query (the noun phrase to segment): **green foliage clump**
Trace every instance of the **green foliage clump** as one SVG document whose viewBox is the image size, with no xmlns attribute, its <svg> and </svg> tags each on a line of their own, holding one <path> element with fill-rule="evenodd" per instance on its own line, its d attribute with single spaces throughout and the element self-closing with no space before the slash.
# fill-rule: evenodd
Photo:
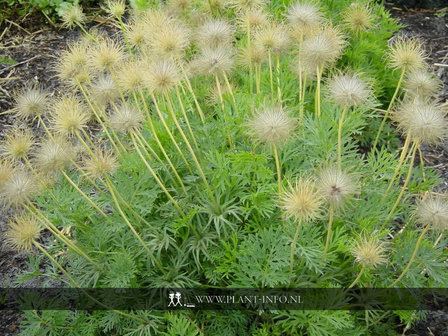
<svg viewBox="0 0 448 336">
<path fill-rule="evenodd" d="M 301 4 L 238 0 L 201 2 L 169 1 L 159 9 L 138 11 L 125 24 L 119 2 L 109 3 L 108 11 L 121 29 L 122 39 L 88 34 L 61 55 L 55 72 L 67 88 L 67 95 L 52 100 L 39 88 L 27 88 L 17 98 L 16 114 L 27 122 L 36 121 L 46 133 L 37 140 L 31 132 L 14 131 L 5 136 L 0 178 L 2 201 L 22 214 L 12 220 L 5 240 L 12 247 L 37 250 L 50 261 L 43 273 L 39 271 L 40 258 L 30 258 L 29 269 L 20 280 L 45 275 L 76 288 L 110 288 L 258 288 L 445 287 L 447 278 L 445 240 L 448 207 L 445 196 L 433 191 L 440 182 L 436 172 L 416 162 L 422 143 L 433 144 L 447 136 L 443 110 L 429 93 L 432 81 L 419 82 L 420 93 L 410 89 L 409 74 L 426 68 L 419 44 L 413 40 L 400 40 L 386 49 L 388 30 L 396 27 L 381 7 L 362 1 L 351 10 L 360 10 L 363 20 L 348 18 L 342 2 L 327 1 L 322 8 L 311 5 L 304 22 Z M 289 335 L 368 335 L 389 333 L 399 323 L 410 324 L 421 315 L 399 311 L 216 311 L 103 310 L 97 311 L 27 311 L 22 326 L 22 335 Z M 390 116 L 406 139 L 399 152 L 382 145 L 388 137 L 398 142 L 398 132 L 383 129 Z M 386 108 L 379 110 L 379 98 L 392 87 L 392 94 Z M 83 26 L 82 15 L 66 17 L 66 26 Z M 379 59 L 393 56 L 394 63 L 382 64 Z M 49 239 L 40 237 L 43 227 L 52 235 Z M 370 54 L 371 42 L 383 47 Z M 374 121 L 381 126 L 372 133 L 371 126 Z M 365 145 L 375 137 L 370 149 Z"/>
</svg>

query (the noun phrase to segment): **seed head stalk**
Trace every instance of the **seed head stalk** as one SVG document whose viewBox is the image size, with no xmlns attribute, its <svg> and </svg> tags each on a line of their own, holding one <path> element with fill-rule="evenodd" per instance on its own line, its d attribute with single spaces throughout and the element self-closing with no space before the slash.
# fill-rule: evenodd
<svg viewBox="0 0 448 336">
<path fill-rule="evenodd" d="M 295 252 L 295 248 L 297 243 L 298 238 L 302 223 L 302 221 L 303 220 L 299 219 L 293 241 L 292 241 L 290 253 L 290 270 L 291 274 L 293 270 L 294 256 Z"/>
<path fill-rule="evenodd" d="M 106 218 L 107 216 L 95 203 L 92 199 L 85 194 L 77 185 L 66 173 L 65 171 L 61 169 L 60 171 L 62 174 L 67 180 L 75 189 L 75 190 L 79 192 L 84 199 L 88 201 L 102 216 Z"/>
<path fill-rule="evenodd" d="M 205 123 L 205 117 L 197 99 L 196 95 L 192 87 L 191 81 L 190 80 L 182 64 L 182 62 L 180 59 L 178 63 L 183 75 L 189 91 L 192 96 L 196 106 L 198 112 L 200 117 L 203 124 Z"/>
<path fill-rule="evenodd" d="M 193 173 L 190 166 L 178 144 L 168 126 L 166 123 L 156 98 L 154 94 L 151 94 L 151 97 L 154 103 L 157 112 L 162 123 L 170 138 L 181 157 L 190 173 L 193 174 Z"/>
<path fill-rule="evenodd" d="M 227 119 L 225 110 L 224 103 L 222 95 L 221 85 L 217 74 L 215 74 L 216 87 L 217 87 L 219 97 L 220 101 L 221 109 L 224 120 L 227 125 Z M 228 138 L 229 145 L 232 149 L 233 146 L 233 143 L 231 138 L 230 135 L 227 135 L 227 140 Z"/>
<path fill-rule="evenodd" d="M 24 157 L 23 159 L 25 163 L 25 164 L 30 170 L 34 176 L 44 189 L 46 189 L 53 200 L 58 204 L 59 204 L 58 200 L 57 199 L 54 195 L 52 191 L 48 188 L 47 187 L 45 183 L 32 165 L 28 159 L 29 158 Z"/>
<path fill-rule="evenodd" d="M 347 107 L 346 105 L 343 109 L 342 114 L 339 120 L 338 131 L 338 143 L 337 147 L 338 161 L 338 168 L 341 172 L 342 168 L 342 130 L 344 119 L 347 111 Z"/>
<path fill-rule="evenodd" d="M 105 181 L 108 186 L 111 193 L 111 195 L 116 207 L 119 212 L 121 216 L 137 239 L 141 244 L 155 264 L 164 275 L 166 275 L 166 273 L 162 266 L 160 262 L 154 255 L 148 247 L 137 231 L 135 229 L 123 211 L 113 190 L 112 184 L 107 176 L 106 175 L 105 180 Z"/>
<path fill-rule="evenodd" d="M 403 277 L 409 270 L 416 257 L 418 250 L 425 235 L 427 233 L 431 226 L 429 223 L 424 229 L 420 235 L 418 239 L 412 255 L 408 263 L 402 272 L 399 276 L 389 287 L 389 288 L 395 286 Z"/>
<path fill-rule="evenodd" d="M 273 72 L 272 57 L 271 52 L 268 48 L 268 63 L 269 71 L 270 81 L 271 97 L 272 103 L 274 100 L 274 95 L 273 78 Z"/>
<path fill-rule="evenodd" d="M 253 91 L 253 85 L 252 78 L 253 80 L 252 60 L 251 40 L 251 34 L 250 23 L 249 12 L 247 9 L 246 14 L 246 23 L 247 43 L 248 52 L 249 64 L 249 77 L 250 93 L 254 92 Z"/>
<path fill-rule="evenodd" d="M 382 229 L 391 218 L 395 211 L 403 196 L 412 174 L 414 161 L 418 145 L 417 143 L 413 143 L 411 147 L 410 154 L 411 158 L 410 160 L 408 173 L 404 183 L 401 189 L 400 193 L 397 198 L 385 221 L 383 223 L 381 227 Z"/>
<path fill-rule="evenodd" d="M 163 183 L 152 168 L 143 155 L 137 142 L 136 142 L 134 134 L 131 131 L 131 138 L 136 150 L 142 161 L 146 166 L 153 177 L 173 204 L 178 211 L 183 215 L 183 212 L 179 205 L 174 199 L 168 191 Z"/>
<path fill-rule="evenodd" d="M 329 217 L 327 233 L 325 246 L 323 254 L 322 259 L 325 260 L 326 256 L 329 246 L 331 235 L 332 227 L 334 219 L 334 206 L 331 202 L 330 204 L 329 213 Z"/>
<path fill-rule="evenodd" d="M 234 107 L 235 111 L 237 111 L 237 107 L 236 100 L 234 95 L 233 90 L 230 84 L 230 82 L 226 73 L 223 70 L 223 77 L 227 87 L 229 93 L 230 93 Z"/>
<path fill-rule="evenodd" d="M 281 194 L 282 188 L 282 184 L 281 169 L 281 165 L 279 159 L 279 157 L 276 144 L 273 144 L 273 151 L 276 165 L 278 184 L 278 193 Z"/>
<path fill-rule="evenodd" d="M 317 79 L 315 97 L 315 112 L 318 117 L 320 117 L 321 113 L 321 81 L 322 71 L 317 65 L 316 69 L 316 73 Z"/>
<path fill-rule="evenodd" d="M 365 270 L 366 267 L 364 266 L 363 265 L 360 271 L 355 279 L 350 285 L 348 288 L 353 288 L 359 281 L 362 275 L 364 274 Z"/>
<path fill-rule="evenodd" d="M 191 155 L 196 166 L 205 185 L 210 195 L 215 202 L 217 202 L 216 201 L 204 173 L 201 165 L 197 158 L 197 157 L 189 141 L 178 122 L 177 118 L 174 111 L 173 106 L 170 99 L 168 94 L 166 92 L 165 94 L 165 98 L 167 102 L 168 106 L 168 108 L 175 123 Z"/>
<path fill-rule="evenodd" d="M 48 136 L 51 139 L 55 138 L 53 136 L 44 122 L 41 116 L 42 115 L 38 115 L 38 119 L 39 125 L 40 123 L 43 127 L 45 132 Z"/>
<path fill-rule="evenodd" d="M 178 100 L 181 110 L 183 116 L 187 125 L 188 131 L 192 140 L 196 150 L 199 152 L 199 147 L 191 127 L 188 116 L 187 116 L 185 107 L 181 98 L 179 90 L 178 85 L 176 85 L 175 88 L 177 100 Z"/>
<path fill-rule="evenodd" d="M 389 104 L 389 105 L 385 113 L 379 128 L 374 142 L 372 148 L 376 148 L 378 141 L 387 118 L 398 94 L 400 88 L 403 81 L 405 72 L 405 68 L 403 68 L 401 72 L 397 86 Z"/>
<path fill-rule="evenodd" d="M 110 141 L 116 152 L 116 153 L 121 154 L 120 150 L 117 146 L 109 133 L 107 128 L 98 114 L 95 108 L 91 102 L 86 91 L 85 90 L 82 84 L 78 82 L 78 87 L 79 87 L 81 91 L 91 110 L 95 116 L 97 120 L 101 126 L 106 135 Z M 123 149 L 124 149 L 124 147 L 118 139 L 117 139 Z"/>
<path fill-rule="evenodd" d="M 395 170 L 392 178 L 381 200 L 381 204 L 385 200 L 390 190 L 396 179 L 399 179 L 401 174 L 399 174 L 400 171 L 402 166 L 405 162 L 405 160 L 408 150 L 411 139 L 411 136 L 412 135 L 408 134 L 405 140 L 400 156 L 398 164 Z"/>
<path fill-rule="evenodd" d="M 60 263 L 55 260 L 38 242 L 34 241 L 33 242 L 34 246 L 38 248 L 52 263 L 58 267 L 61 271 L 69 280 L 75 287 L 80 289 L 83 293 L 93 301 L 95 302 L 101 306 L 107 309 L 111 308 L 110 307 L 100 302 L 96 299 L 87 293 L 70 275 L 63 267 Z M 146 323 L 147 321 L 123 312 L 118 310 L 111 309 L 112 311 L 123 316 L 133 319 L 141 323 Z"/>
<path fill-rule="evenodd" d="M 100 271 L 105 271 L 102 267 L 90 258 L 86 253 L 67 238 L 62 234 L 56 226 L 47 219 L 45 215 L 43 215 L 41 211 L 29 200 L 24 205 L 25 209 L 26 209 L 33 215 L 41 219 L 45 227 L 58 239 L 63 243 L 64 243 L 71 249 L 76 253 L 80 255 L 86 259 Z"/>
<path fill-rule="evenodd" d="M 281 76 L 280 69 L 280 58 L 278 54 L 276 57 L 276 67 L 277 85 L 277 90 L 278 98 L 280 105 L 282 102 L 282 96 L 281 87 L 281 83 L 280 74 Z"/>
<path fill-rule="evenodd" d="M 139 93 L 141 99 L 143 103 L 144 107 L 152 133 L 156 142 L 164 157 L 173 171 L 177 179 L 185 191 L 185 187 L 182 180 L 177 171 L 171 160 L 167 154 L 163 146 L 158 137 L 157 132 L 153 123 L 151 115 L 145 98 L 143 94 L 142 90 L 140 90 Z M 134 97 L 137 102 L 137 98 L 134 92 Z M 142 135 L 140 133 L 140 137 L 144 139 Z"/>
</svg>

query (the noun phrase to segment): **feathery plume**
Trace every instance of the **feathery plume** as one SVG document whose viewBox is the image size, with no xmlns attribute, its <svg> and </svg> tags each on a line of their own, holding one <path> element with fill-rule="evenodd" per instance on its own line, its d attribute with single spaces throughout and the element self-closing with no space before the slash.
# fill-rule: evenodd
<svg viewBox="0 0 448 336">
<path fill-rule="evenodd" d="M 63 26 L 70 29 L 77 25 L 81 25 L 82 24 L 86 21 L 86 17 L 82 10 L 81 6 L 77 3 L 69 4 L 66 3 L 64 7 L 61 9 L 60 13 L 61 19 L 63 23 Z"/>
<path fill-rule="evenodd" d="M 289 37 L 287 32 L 283 26 L 275 24 L 271 24 L 255 32 L 254 39 L 255 44 L 260 46 L 274 55 L 279 55 L 285 52 L 289 45 Z"/>
<path fill-rule="evenodd" d="M 120 0 L 116 0 L 110 1 L 112 0 L 107 0 L 107 6 L 105 6 L 105 10 L 110 16 L 114 18 L 121 19 L 124 14 L 126 10 L 126 5 L 124 1 Z"/>
<path fill-rule="evenodd" d="M 371 96 L 372 92 L 365 81 L 362 80 L 357 74 L 351 75 L 339 73 L 331 78 L 328 85 L 329 89 L 329 96 L 331 100 L 342 108 L 347 107 L 357 107 L 363 104 L 368 101 Z"/>
<path fill-rule="evenodd" d="M 355 262 L 360 264 L 364 267 L 371 267 L 376 268 L 381 265 L 387 263 L 387 258 L 385 255 L 386 250 L 386 246 L 384 242 L 380 242 L 376 237 L 359 236 L 359 237 L 355 243 L 355 245 L 352 249 L 352 254 L 355 258 Z"/>
<path fill-rule="evenodd" d="M 347 28 L 355 33 L 358 33 L 366 30 L 372 27 L 374 18 L 370 7 L 368 4 L 360 3 L 353 3 L 345 9 L 342 15 L 343 19 L 343 22 Z"/>
<path fill-rule="evenodd" d="M 10 130 L 5 134 L 5 138 L 1 146 L 2 154 L 7 157 L 13 160 L 18 160 L 25 159 L 28 155 L 30 150 L 34 143 L 34 137 L 32 133 L 29 129 L 20 129 L 16 127 Z"/>
<path fill-rule="evenodd" d="M 112 40 L 107 38 L 105 39 L 103 38 L 92 48 L 89 54 L 89 60 L 91 67 L 101 73 L 105 71 L 110 71 L 118 65 L 125 57 L 122 46 Z"/>
<path fill-rule="evenodd" d="M 443 231 L 448 229 L 448 204 L 447 200 L 439 196 L 437 197 L 433 196 L 419 201 L 415 212 L 417 217 L 418 222 L 424 225 L 431 225 L 432 228 L 437 231 Z"/>
<path fill-rule="evenodd" d="M 118 107 L 112 114 L 109 119 L 112 128 L 116 131 L 121 132 L 125 132 L 127 133 L 133 130 L 140 128 L 142 123 L 144 119 L 143 114 L 136 108 L 128 104 L 125 104 Z"/>
<path fill-rule="evenodd" d="M 13 172 L 11 176 L 4 184 L 0 194 L 1 194 L 3 201 L 7 206 L 18 206 L 27 202 L 30 198 L 36 194 L 38 190 L 36 182 L 30 173 L 24 170 L 18 170 Z"/>
<path fill-rule="evenodd" d="M 110 151 L 100 150 L 96 150 L 94 157 L 90 157 L 84 160 L 84 164 L 86 171 L 92 178 L 96 179 L 100 179 L 106 176 L 114 173 L 118 168 L 118 162 L 114 154 Z"/>
<path fill-rule="evenodd" d="M 299 40 L 306 36 L 311 32 L 319 30 L 320 25 L 323 17 L 323 13 L 319 9 L 317 6 L 310 2 L 306 1 L 307 2 L 298 2 L 288 8 L 286 15 L 289 27 L 293 36 L 298 38 Z"/>
<path fill-rule="evenodd" d="M 282 107 L 274 107 L 270 108 L 267 108 L 257 111 L 253 119 L 248 122 L 248 134 L 252 136 L 256 141 L 270 145 L 280 145 L 286 141 L 290 137 L 296 126 L 296 119 L 289 116 Z"/>
<path fill-rule="evenodd" d="M 393 111 L 391 117 L 398 125 L 398 129 L 406 135 L 410 135 L 414 141 L 427 143 L 428 145 L 440 143 L 447 135 L 448 126 L 446 118 L 446 112 L 437 104 L 425 102 L 406 102 L 401 104 L 397 110 Z"/>
<path fill-rule="evenodd" d="M 63 136 L 71 136 L 84 129 L 91 116 L 87 111 L 86 107 L 82 104 L 76 96 L 67 96 L 62 98 L 55 102 L 51 116 L 51 121 L 53 125 L 54 130 L 59 134 Z"/>
<path fill-rule="evenodd" d="M 160 61 L 157 61 L 150 64 L 147 73 L 145 80 L 145 83 L 149 90 L 153 91 L 157 93 L 163 93 L 168 91 L 178 84 L 181 78 L 176 65 L 172 61 L 168 60 L 164 60 Z"/>
<path fill-rule="evenodd" d="M 288 190 L 285 190 L 281 196 L 280 201 L 280 208 L 284 211 L 286 218 L 292 218 L 300 222 L 310 222 L 320 217 L 323 205 L 323 201 L 320 194 L 317 189 L 314 181 L 308 178 L 302 178 L 295 181 L 294 185 L 288 182 L 289 186 Z"/>
<path fill-rule="evenodd" d="M 235 29 L 232 25 L 227 22 L 223 20 L 209 19 L 205 23 L 201 25 L 196 34 L 195 40 L 197 44 L 200 48 L 216 48 L 220 46 L 232 46 L 234 37 Z"/>
<path fill-rule="evenodd" d="M 434 75 L 427 71 L 422 69 L 418 69 L 408 73 L 405 80 L 404 86 L 407 93 L 413 97 L 422 98 L 429 98 L 434 96 L 439 89 L 441 85 L 441 81 Z"/>
<path fill-rule="evenodd" d="M 390 66 L 394 69 L 401 69 L 405 71 L 411 71 L 419 69 L 423 67 L 426 63 L 426 54 L 420 41 L 415 38 L 410 38 L 402 36 L 398 37 L 393 41 L 387 56 Z"/>
<path fill-rule="evenodd" d="M 182 57 L 186 49 L 190 43 L 190 30 L 183 24 L 177 21 L 172 21 L 169 25 L 163 26 L 158 29 L 150 38 L 149 43 L 150 48 L 154 55 L 166 59 L 171 58 L 178 59 Z"/>
<path fill-rule="evenodd" d="M 233 68 L 234 64 L 233 51 L 231 48 L 219 47 L 220 48 L 213 49 L 207 48 L 203 49 L 198 57 L 192 61 L 193 68 L 200 74 L 205 75 L 219 75 L 225 72 L 229 72 Z"/>
<path fill-rule="evenodd" d="M 358 191 L 358 187 L 354 182 L 352 177 L 336 168 L 331 167 L 321 171 L 318 176 L 318 188 L 321 193 L 322 197 L 330 204 L 337 208 L 341 208 L 346 205 L 349 200 L 353 198 Z"/>
<path fill-rule="evenodd" d="M 33 119 L 44 114 L 47 108 L 48 102 L 48 93 L 42 89 L 33 87 L 23 89 L 15 98 L 15 106 L 13 110 L 19 118 L 23 118 L 24 119 L 29 118 Z"/>
<path fill-rule="evenodd" d="M 33 218 L 28 216 L 16 216 L 13 220 L 8 223 L 8 227 L 5 234 L 5 238 L 6 245 L 17 251 L 29 251 L 33 248 L 33 243 L 40 237 L 41 227 L 39 223 Z"/>
<path fill-rule="evenodd" d="M 10 179 L 14 171 L 14 168 L 10 160 L 1 160 L 0 163 L 0 189 L 1 189 L 6 181 Z"/>
<path fill-rule="evenodd" d="M 267 0 L 229 0 L 229 5 L 237 11 L 242 11 L 246 12 L 251 10 L 258 9 L 262 8 L 265 4 Z"/>
<path fill-rule="evenodd" d="M 92 93 L 92 98 L 95 102 L 101 106 L 104 106 L 120 97 L 119 91 L 113 79 L 110 75 L 103 75 L 98 78 L 92 85 L 90 89 L 91 95 Z"/>
<path fill-rule="evenodd" d="M 60 137 L 56 137 L 52 139 L 46 139 L 36 150 L 34 154 L 33 161 L 42 173 L 53 173 L 63 169 L 70 164 L 71 160 L 74 159 L 75 155 L 74 151 L 71 146 L 64 138 Z"/>
</svg>

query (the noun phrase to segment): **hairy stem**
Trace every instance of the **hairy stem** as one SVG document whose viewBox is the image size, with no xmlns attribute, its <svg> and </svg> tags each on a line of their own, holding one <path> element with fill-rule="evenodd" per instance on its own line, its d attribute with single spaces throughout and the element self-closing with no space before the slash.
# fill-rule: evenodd
<svg viewBox="0 0 448 336">
<path fill-rule="evenodd" d="M 355 284 L 357 284 L 361 277 L 364 273 L 365 269 L 365 265 L 364 267 L 363 265 L 360 271 L 354 281 L 350 284 L 348 288 L 350 288 L 354 287 Z"/>
<path fill-rule="evenodd" d="M 297 226 L 293 241 L 292 241 L 290 253 L 290 271 L 292 274 L 293 269 L 294 259 L 295 250 L 299 234 L 302 222 L 302 220 L 299 220 Z"/>
<path fill-rule="evenodd" d="M 425 235 L 428 231 L 430 228 L 430 224 L 428 224 L 424 229 L 420 235 L 418 239 L 412 255 L 408 263 L 402 272 L 399 276 L 389 287 L 392 287 L 396 285 L 403 277 L 409 270 L 416 257 L 418 250 Z"/>
<path fill-rule="evenodd" d="M 278 150 L 277 152 L 277 147 L 274 143 L 273 145 L 273 149 L 276 166 L 278 183 L 278 193 L 280 194 L 282 190 L 282 182 L 281 169 L 281 165 L 279 159 Z"/>
<path fill-rule="evenodd" d="M 334 205 L 331 203 L 330 202 L 329 215 L 328 228 L 327 233 L 325 246 L 323 254 L 322 259 L 325 260 L 326 256 L 329 246 L 331 235 L 332 227 L 334 219 Z"/>
<path fill-rule="evenodd" d="M 347 107 L 344 107 L 342 114 L 339 120 L 338 131 L 338 148 L 337 146 L 338 154 L 338 168 L 341 172 L 342 168 L 342 129 L 345 116 L 347 111 Z"/>
</svg>

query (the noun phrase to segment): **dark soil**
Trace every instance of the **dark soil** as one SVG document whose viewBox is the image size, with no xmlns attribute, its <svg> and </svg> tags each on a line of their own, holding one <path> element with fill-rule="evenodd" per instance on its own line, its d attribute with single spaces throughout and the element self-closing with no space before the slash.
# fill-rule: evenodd
<svg viewBox="0 0 448 336">
<path fill-rule="evenodd" d="M 14 22 L 5 20 L 0 27 L 0 113 L 7 111 L 13 106 L 13 93 L 18 89 L 26 85 L 36 84 L 48 88 L 53 95 L 58 95 L 60 86 L 51 69 L 57 53 L 65 49 L 68 42 L 78 39 L 79 31 L 57 30 L 50 26 L 40 26 L 36 29 L 33 25 L 36 20 L 29 18 L 25 21 L 18 21 Z M 401 33 L 419 37 L 423 42 L 429 54 L 429 63 L 437 75 L 444 83 L 444 90 L 440 98 L 442 102 L 448 102 L 448 8 L 435 10 L 411 9 L 395 4 L 386 3 L 393 15 L 406 25 Z M 4 247 L 0 239 L 0 288 L 15 281 L 19 272 L 26 269 L 27 256 L 23 254 L 18 254 Z M 406 333 L 407 335 L 430 336 L 448 336 L 448 308 L 441 311 L 430 312 L 427 319 L 418 323 L 415 327 Z M 424 148 L 423 154 L 426 166 L 434 168 L 444 179 L 439 189 L 448 191 L 448 142 L 435 148 Z M 0 335 L 9 336 L 17 335 L 19 331 L 20 314 L 6 311 L 0 311 Z M 13 116 L 8 114 L 0 114 L 0 136 L 14 121 Z M 0 238 L 4 228 L 5 214 L 0 214 Z M 31 286 L 40 284 L 39 278 L 24 284 Z M 412 6 L 411 1 L 405 1 L 404 6 Z M 114 29 L 109 26 L 105 26 L 109 32 Z M 423 7 L 422 2 L 416 1 Z M 447 1 L 441 0 L 441 4 Z"/>
</svg>

